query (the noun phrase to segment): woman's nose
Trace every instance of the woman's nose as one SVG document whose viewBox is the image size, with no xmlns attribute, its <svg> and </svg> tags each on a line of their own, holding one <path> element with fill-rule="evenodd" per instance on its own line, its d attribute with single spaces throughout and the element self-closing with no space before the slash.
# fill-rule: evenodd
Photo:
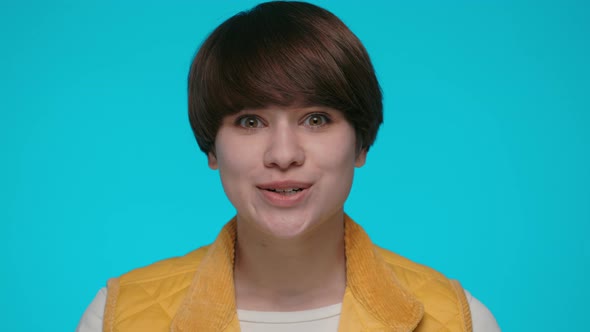
<svg viewBox="0 0 590 332">
<path fill-rule="evenodd" d="M 266 167 L 276 167 L 282 170 L 285 170 L 294 166 L 299 166 L 303 164 L 305 160 L 305 155 L 303 147 L 301 145 L 295 129 L 288 126 L 278 126 L 271 129 L 268 139 L 267 146 L 264 156 L 264 163 Z"/>
</svg>

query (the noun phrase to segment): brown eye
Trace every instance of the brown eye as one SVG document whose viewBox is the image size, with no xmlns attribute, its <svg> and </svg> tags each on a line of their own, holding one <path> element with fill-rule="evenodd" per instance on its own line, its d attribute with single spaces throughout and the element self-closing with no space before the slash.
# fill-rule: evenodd
<svg viewBox="0 0 590 332">
<path fill-rule="evenodd" d="M 311 114 L 305 119 L 304 124 L 309 127 L 320 127 L 325 125 L 329 123 L 329 119 L 326 115 L 322 114 Z"/>
<path fill-rule="evenodd" d="M 253 128 L 259 128 L 263 127 L 261 120 L 256 117 L 252 116 L 245 116 L 241 118 L 238 121 L 239 126 L 250 129 Z"/>
</svg>

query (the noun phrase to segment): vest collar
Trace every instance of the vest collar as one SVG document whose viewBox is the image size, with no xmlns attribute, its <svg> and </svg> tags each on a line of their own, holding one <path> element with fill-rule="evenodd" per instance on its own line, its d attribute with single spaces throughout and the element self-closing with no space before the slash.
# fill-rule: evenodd
<svg viewBox="0 0 590 332">
<path fill-rule="evenodd" d="M 391 269 L 386 264 L 362 228 L 345 214 L 345 245 L 347 276 L 347 286 L 342 308 L 341 320 L 354 321 L 354 325 L 370 330 L 403 331 L 411 331 L 417 326 L 423 315 L 423 307 L 414 296 L 401 285 Z M 209 248 L 197 270 L 185 298 L 172 322 L 171 331 L 176 332 L 201 331 L 239 331 L 233 277 L 234 251 L 236 236 L 236 217 L 224 226 L 217 239 Z M 339 332 L 346 331 L 349 324 L 340 324 Z"/>
</svg>

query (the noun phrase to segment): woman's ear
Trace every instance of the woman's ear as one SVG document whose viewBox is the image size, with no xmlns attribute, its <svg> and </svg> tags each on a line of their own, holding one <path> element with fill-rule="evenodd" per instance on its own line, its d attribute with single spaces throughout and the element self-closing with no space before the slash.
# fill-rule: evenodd
<svg viewBox="0 0 590 332">
<path fill-rule="evenodd" d="M 208 162 L 208 166 L 213 170 L 217 170 L 218 168 L 218 164 L 217 159 L 214 153 L 212 152 L 208 152 L 207 154 Z"/>
<path fill-rule="evenodd" d="M 357 155 L 355 162 L 355 167 L 361 167 L 365 164 L 367 152 L 366 148 L 363 148 Z"/>
</svg>

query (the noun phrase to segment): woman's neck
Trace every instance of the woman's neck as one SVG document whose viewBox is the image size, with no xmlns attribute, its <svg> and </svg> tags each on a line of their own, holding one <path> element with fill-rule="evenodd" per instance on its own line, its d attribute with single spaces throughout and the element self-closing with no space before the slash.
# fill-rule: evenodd
<svg viewBox="0 0 590 332">
<path fill-rule="evenodd" d="M 326 220 L 309 232 L 295 238 L 287 239 L 278 239 L 239 222 L 238 227 L 235 255 L 234 277 L 236 293 L 236 301 L 238 309 L 266 311 L 295 311 L 316 308 L 341 302 L 343 297 L 346 285 L 346 269 L 344 239 L 344 216 L 342 212 Z"/>
</svg>

